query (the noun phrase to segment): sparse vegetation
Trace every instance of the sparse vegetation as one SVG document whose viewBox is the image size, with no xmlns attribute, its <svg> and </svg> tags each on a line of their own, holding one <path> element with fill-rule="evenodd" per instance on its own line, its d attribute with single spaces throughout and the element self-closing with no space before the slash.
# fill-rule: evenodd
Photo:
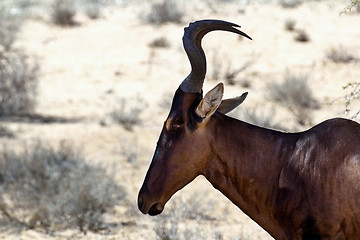
<svg viewBox="0 0 360 240">
<path fill-rule="evenodd" d="M 149 44 L 149 47 L 154 48 L 166 48 L 170 47 L 170 42 L 164 37 L 160 37 L 155 39 Z"/>
<path fill-rule="evenodd" d="M 116 122 L 120 124 L 127 130 L 131 131 L 135 125 L 137 125 L 141 123 L 140 114 L 142 113 L 142 109 L 137 106 L 139 105 L 132 106 L 128 106 L 128 102 L 127 99 L 123 98 L 118 101 L 118 104 L 114 109 L 111 114 L 112 119 Z M 140 99 L 137 99 L 136 102 L 140 105 L 139 103 Z"/>
<path fill-rule="evenodd" d="M 175 240 L 186 239 L 209 239 L 209 235 L 210 236 L 214 235 L 208 231 L 203 231 L 203 229 L 198 227 L 198 223 L 202 221 L 212 221 L 216 220 L 210 215 L 214 206 L 215 202 L 211 201 L 204 203 L 203 197 L 202 199 L 203 194 L 196 193 L 196 194 L 191 195 L 189 199 L 185 200 L 179 197 L 175 197 L 171 201 L 171 207 L 169 206 L 166 211 L 156 218 L 156 223 L 154 229 L 158 239 L 163 240 L 167 240 L 171 239 Z M 190 227 L 183 223 L 186 221 L 196 221 L 196 224 Z M 209 229 L 212 231 L 214 229 Z"/>
<path fill-rule="evenodd" d="M 138 162 L 139 154 L 139 148 L 137 138 L 133 138 L 131 139 L 127 138 L 123 137 L 125 138 L 121 138 L 120 145 L 120 154 L 124 159 L 125 161 L 129 163 L 133 166 L 137 166 Z"/>
<path fill-rule="evenodd" d="M 209 200 L 204 203 L 204 197 L 208 193 L 204 192 L 192 194 L 189 198 L 185 199 L 178 196 L 174 196 L 168 206 L 164 213 L 156 217 L 155 222 L 154 229 L 157 239 L 162 240 L 181 240 L 185 239 L 204 240 L 221 240 L 225 239 L 221 233 L 216 228 L 223 218 L 225 218 L 228 210 L 225 207 L 222 211 L 224 215 L 219 219 L 210 216 L 214 209 L 219 207 L 214 200 Z M 233 239 L 251 239 L 246 237 L 244 233 L 240 233 L 240 236 L 230 238 Z"/>
<path fill-rule="evenodd" d="M 184 14 L 178 5 L 180 1 L 172 0 L 160 0 L 162 1 L 158 1 L 152 2 L 150 10 L 148 14 L 146 14 L 145 20 L 150 23 L 158 24 L 162 24 L 170 22 L 175 23 L 181 23 L 183 18 Z"/>
<path fill-rule="evenodd" d="M 284 131 L 288 131 L 278 122 L 274 120 L 275 112 L 275 110 L 273 110 L 269 113 L 265 112 L 263 109 L 259 108 L 254 108 L 252 109 L 248 109 L 240 111 L 242 112 L 237 111 L 236 115 L 238 115 L 238 119 L 239 118 L 244 121 L 261 127 L 268 128 L 276 130 Z"/>
<path fill-rule="evenodd" d="M 301 29 L 296 29 L 296 34 L 294 38 L 296 41 L 306 43 L 304 42 L 308 42 L 310 41 L 310 37 L 308 33 L 305 30 Z"/>
<path fill-rule="evenodd" d="M 61 26 L 71 26 L 75 25 L 75 21 L 74 18 L 76 14 L 76 10 L 74 1 L 68 0 L 53 0 L 52 7 L 52 19 L 55 24 Z"/>
<path fill-rule="evenodd" d="M 21 227 L 27 229 L 40 228 L 50 232 L 63 229 L 77 227 L 82 231 L 97 231 L 107 227 L 102 216 L 111 209 L 117 201 L 124 198 L 125 193 L 121 186 L 115 184 L 111 176 L 103 169 L 98 166 L 89 165 L 79 151 L 74 150 L 69 144 L 63 143 L 57 148 L 48 147 L 39 141 L 36 145 L 28 146 L 20 152 L 11 151 L 7 146 L 2 146 L 0 158 L 0 206 L 1 218 L 11 226 Z"/>
<path fill-rule="evenodd" d="M 357 59 L 349 49 L 348 49 L 343 46 L 339 46 L 337 47 L 332 47 L 332 48 L 328 50 L 326 55 L 329 60 L 336 63 L 348 63 L 357 61 Z"/>
<path fill-rule="evenodd" d="M 319 108 L 319 104 L 317 100 L 313 96 L 312 92 L 308 84 L 308 75 L 302 74 L 298 74 L 292 73 L 288 70 L 285 74 L 283 82 L 279 83 L 272 83 L 268 85 L 268 90 L 271 99 L 283 104 L 288 105 L 298 105 L 304 108 L 310 108 L 315 109 Z"/>
<path fill-rule="evenodd" d="M 36 102 L 39 66 L 36 61 L 31 59 L 25 54 L 23 50 L 13 48 L 13 45 L 16 39 L 24 18 L 17 14 L 10 5 L 4 3 L 0 3 L 0 117 L 12 115 L 18 115 L 32 113 L 35 107 Z M 10 134 L 3 131 L 2 136 L 10 136 Z"/>
<path fill-rule="evenodd" d="M 351 0 L 350 4 L 347 6 L 346 7 L 341 13 L 344 13 L 349 12 L 355 9 L 356 9 L 356 11 L 360 13 L 360 0 Z"/>
<path fill-rule="evenodd" d="M 11 138 L 15 137 L 14 133 L 4 126 L 2 125 L 0 125 L 0 139 L 3 138 Z"/>
<path fill-rule="evenodd" d="M 84 5 L 85 13 L 90 19 L 98 19 L 101 15 L 102 5 L 102 1 L 100 0 L 86 0 Z"/>
<path fill-rule="evenodd" d="M 293 19 L 287 19 L 285 22 L 284 27 L 286 31 L 293 33 L 295 41 L 303 43 L 309 42 L 311 40 L 310 36 L 304 29 L 297 27 L 296 26 L 296 21 Z"/>
<path fill-rule="evenodd" d="M 224 76 L 225 83 L 229 84 L 230 85 L 235 85 L 237 81 L 241 82 L 238 79 L 238 75 L 249 67 L 254 62 L 250 61 L 248 61 L 243 64 L 243 65 L 238 68 L 232 68 L 230 63 L 225 71 Z"/>
<path fill-rule="evenodd" d="M 37 94 L 38 74 L 39 67 L 37 63 L 31 62 L 29 58 L 22 52 L 18 50 L 12 50 L 5 52 L 0 52 L 0 116 L 32 113 L 35 107 Z"/>
<path fill-rule="evenodd" d="M 229 60 L 229 57 L 224 56 L 226 57 L 219 58 L 217 53 L 215 50 L 215 53 L 211 59 L 211 65 L 210 79 L 215 80 L 221 80 L 225 81 L 225 83 L 230 85 L 234 85 L 238 83 L 242 84 L 245 87 L 249 87 L 249 82 L 243 79 L 240 79 L 239 74 L 244 72 L 247 69 L 253 64 L 255 63 L 255 59 L 254 58 L 249 60 L 245 62 L 241 65 L 235 68 L 233 67 L 232 60 Z M 227 58 L 227 61 L 222 60 Z"/>
<path fill-rule="evenodd" d="M 296 22 L 294 19 L 287 19 L 285 22 L 285 30 L 289 31 L 291 32 L 295 30 Z"/>
<path fill-rule="evenodd" d="M 4 51 L 9 51 L 12 47 L 12 45 L 16 39 L 19 30 L 21 26 L 22 22 L 23 19 L 16 15 L 11 13 L 9 8 L 3 7 L 0 2 L 0 53 Z"/>
<path fill-rule="evenodd" d="M 279 0 L 279 4 L 284 8 L 295 8 L 297 7 L 302 3 L 301 0 Z"/>
<path fill-rule="evenodd" d="M 349 93 L 345 96 L 346 100 L 345 105 L 345 113 L 348 117 L 349 116 L 351 112 L 352 114 L 350 117 L 353 119 L 357 118 L 360 114 L 360 108 L 358 109 L 352 109 L 354 101 L 355 102 L 360 102 L 360 82 L 355 82 L 353 83 L 348 83 L 345 87 L 344 85 L 344 89 L 351 89 Z"/>
<path fill-rule="evenodd" d="M 280 83 L 272 83 L 268 85 L 268 90 L 270 99 L 278 102 L 286 107 L 293 113 L 297 120 L 299 124 L 304 125 L 311 123 L 311 118 L 310 109 L 318 109 L 320 106 L 317 100 L 313 96 L 312 92 L 308 84 L 308 75 L 297 75 L 287 71 L 284 78 L 284 81 Z"/>
</svg>

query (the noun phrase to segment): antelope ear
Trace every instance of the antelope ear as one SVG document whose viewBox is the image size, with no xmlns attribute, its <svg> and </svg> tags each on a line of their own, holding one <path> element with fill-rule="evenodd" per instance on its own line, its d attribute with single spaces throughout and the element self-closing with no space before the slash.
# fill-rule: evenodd
<svg viewBox="0 0 360 240">
<path fill-rule="evenodd" d="M 224 90 L 224 86 L 223 83 L 220 83 L 217 85 L 207 93 L 206 94 L 199 104 L 196 109 L 196 114 L 202 118 L 208 118 L 216 111 L 220 104 L 222 100 Z"/>
<path fill-rule="evenodd" d="M 223 100 L 219 106 L 217 110 L 219 112 L 225 114 L 231 111 L 241 104 L 244 101 L 248 94 L 248 92 L 246 92 L 239 96 L 234 98 L 228 99 Z"/>
</svg>

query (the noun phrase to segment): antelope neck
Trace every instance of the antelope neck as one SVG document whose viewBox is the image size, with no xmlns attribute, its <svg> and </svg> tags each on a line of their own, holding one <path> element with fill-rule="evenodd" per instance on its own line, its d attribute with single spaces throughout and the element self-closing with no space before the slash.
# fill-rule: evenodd
<svg viewBox="0 0 360 240">
<path fill-rule="evenodd" d="M 278 181 L 281 170 L 281 162 L 284 157 L 291 153 L 291 149 L 284 149 L 285 142 L 293 141 L 289 134 L 283 133 L 254 126 L 218 113 L 213 116 L 214 120 L 209 123 L 215 137 L 210 140 L 210 148 L 212 152 L 209 161 L 208 166 L 204 174 L 210 183 L 249 216 L 261 226 L 267 226 L 266 230 L 277 239 L 282 239 L 282 228 L 281 224 L 277 222 L 274 215 L 278 186 Z"/>
</svg>

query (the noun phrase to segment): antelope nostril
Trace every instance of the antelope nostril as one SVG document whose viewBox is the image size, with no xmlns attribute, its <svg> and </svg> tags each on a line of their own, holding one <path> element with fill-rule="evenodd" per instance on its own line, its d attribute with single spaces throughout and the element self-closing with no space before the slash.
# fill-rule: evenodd
<svg viewBox="0 0 360 240">
<path fill-rule="evenodd" d="M 163 209 L 160 205 L 159 203 L 155 203 L 155 205 L 154 203 L 150 209 L 149 209 L 148 213 L 150 216 L 154 216 L 159 214 L 162 213 Z"/>
<path fill-rule="evenodd" d="M 144 203 L 143 197 L 140 197 L 139 195 L 138 202 L 138 207 L 140 211 L 142 210 Z"/>
</svg>

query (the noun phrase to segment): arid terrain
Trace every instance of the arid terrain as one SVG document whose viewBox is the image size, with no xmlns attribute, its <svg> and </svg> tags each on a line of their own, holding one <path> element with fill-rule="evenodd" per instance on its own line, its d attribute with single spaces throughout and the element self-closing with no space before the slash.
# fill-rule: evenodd
<svg viewBox="0 0 360 240">
<path fill-rule="evenodd" d="M 7 225 L 1 228 L 0 239 L 213 239 L 273 239 L 207 182 L 203 177 L 199 177 L 174 196 L 168 203 L 162 215 L 155 217 L 142 215 L 137 209 L 137 194 L 151 160 L 162 125 L 168 113 L 173 93 L 190 71 L 190 66 L 182 45 L 183 28 L 193 21 L 200 19 L 222 19 L 241 25 L 241 30 L 251 36 L 253 40 L 244 39 L 231 33 L 215 32 L 208 34 L 202 42 L 207 56 L 208 72 L 204 87 L 205 92 L 221 81 L 225 83 L 225 97 L 234 97 L 246 92 L 250 92 L 244 103 L 230 115 L 240 119 L 290 132 L 304 130 L 328 118 L 339 117 L 351 118 L 360 108 L 360 101 L 355 100 L 349 105 L 350 111 L 346 114 L 346 96 L 353 89 L 344 87 L 349 83 L 360 82 L 360 12 L 355 10 L 340 15 L 349 2 L 328 0 L 318 1 L 293 1 L 270 2 L 205 0 L 201 1 L 180 1 L 176 5 L 182 15 L 177 22 L 153 23 L 150 16 L 154 2 L 138 1 L 121 1 L 104 6 L 98 19 L 91 19 L 80 9 L 74 17 L 75 23 L 69 26 L 60 26 L 53 23 L 48 5 L 41 6 L 25 19 L 14 43 L 14 48 L 21 49 L 29 56 L 36 59 L 39 65 L 37 101 L 34 111 L 43 120 L 26 119 L 19 117 L 4 117 L 0 122 L 13 136 L 0 136 L 0 142 L 19 151 L 26 145 L 39 141 L 51 146 L 58 146 L 60 142 L 67 141 L 76 149 L 80 149 L 88 164 L 100 165 L 113 174 L 114 181 L 122 186 L 126 195 L 104 214 L 105 227 L 97 231 L 81 232 L 76 226 L 57 231 L 46 232 L 40 225 L 30 228 Z M 51 117 L 53 121 L 43 122 L 44 116 Z M 290 80 L 289 84 L 284 84 L 286 79 Z M 353 119 L 360 121 L 359 115 Z"/>
</svg>

